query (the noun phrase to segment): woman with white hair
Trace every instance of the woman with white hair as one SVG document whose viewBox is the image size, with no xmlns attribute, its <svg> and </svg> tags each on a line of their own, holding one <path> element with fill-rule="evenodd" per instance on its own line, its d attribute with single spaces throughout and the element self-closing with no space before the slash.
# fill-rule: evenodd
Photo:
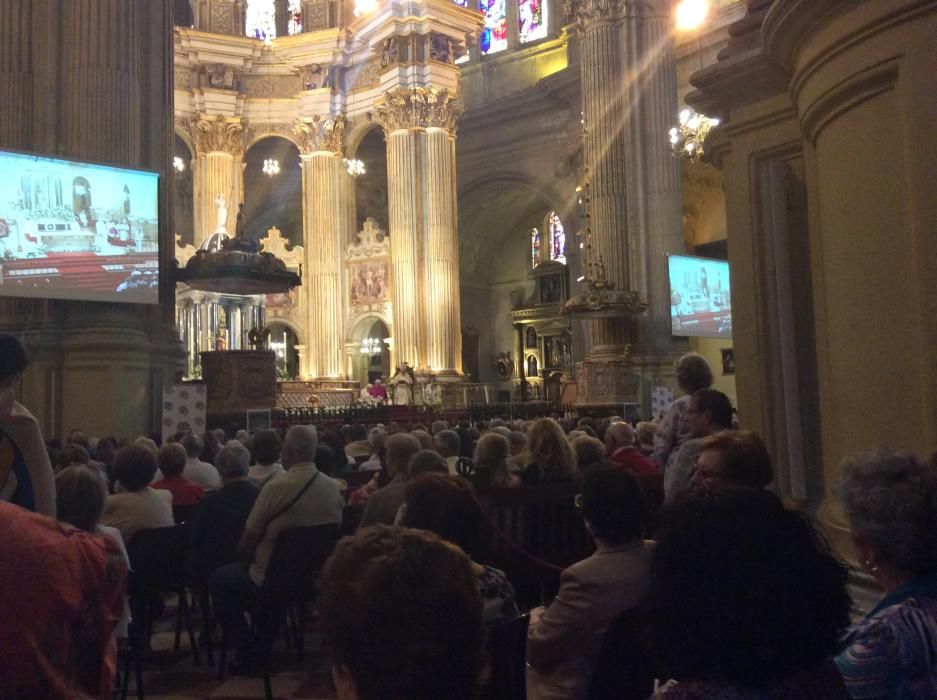
<svg viewBox="0 0 937 700">
<path fill-rule="evenodd" d="M 937 467 L 926 463 L 911 452 L 880 450 L 855 455 L 845 460 L 842 496 L 858 558 L 863 567 L 875 578 L 885 595 L 866 617 L 849 631 L 836 662 L 852 698 L 937 698 Z"/>
<path fill-rule="evenodd" d="M 704 357 L 696 353 L 688 353 L 681 357 L 676 366 L 676 376 L 678 384 L 684 395 L 673 401 L 666 411 L 654 435 L 654 451 L 650 458 L 661 466 L 664 471 L 674 462 L 681 445 L 691 437 L 688 417 L 690 398 L 697 390 L 710 388 L 714 380 L 712 370 Z"/>
</svg>

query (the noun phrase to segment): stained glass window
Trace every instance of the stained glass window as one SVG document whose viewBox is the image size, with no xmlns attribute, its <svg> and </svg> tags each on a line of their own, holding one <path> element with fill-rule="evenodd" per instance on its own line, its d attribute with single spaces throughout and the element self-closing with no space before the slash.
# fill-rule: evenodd
<svg viewBox="0 0 937 700">
<path fill-rule="evenodd" d="M 546 0 L 518 0 L 518 14 L 520 42 L 525 43 L 545 38 L 548 32 L 547 21 L 547 9 Z"/>
<path fill-rule="evenodd" d="M 536 267 L 541 262 L 541 234 L 539 228 L 533 228 L 530 232 L 531 258 L 531 263 L 532 267 Z"/>
<path fill-rule="evenodd" d="M 548 218 L 548 225 L 550 240 L 550 259 L 554 261 L 566 264 L 567 243 L 565 230 L 556 212 L 552 211 Z"/>
<path fill-rule="evenodd" d="M 506 0 L 479 0 L 479 8 L 485 18 L 485 25 L 479 40 L 479 46 L 482 53 L 487 54 L 498 52 L 507 48 L 507 33 Z"/>
<path fill-rule="evenodd" d="M 246 30 L 247 36 L 261 40 L 272 39 L 277 36 L 276 25 L 276 14 L 274 0 L 249 0 L 246 12 Z M 287 27 L 289 35 L 302 33 L 302 15 L 301 0 L 289 0 L 288 7 Z"/>
</svg>

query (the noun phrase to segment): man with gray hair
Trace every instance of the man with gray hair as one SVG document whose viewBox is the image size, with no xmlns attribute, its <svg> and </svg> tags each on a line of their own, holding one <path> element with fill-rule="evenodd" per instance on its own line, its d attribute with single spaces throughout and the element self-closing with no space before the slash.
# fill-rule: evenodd
<svg viewBox="0 0 937 700">
<path fill-rule="evenodd" d="M 378 524 L 393 524 L 398 509 L 405 502 L 406 490 L 410 480 L 409 465 L 410 459 L 422 449 L 418 440 L 410 434 L 400 433 L 386 437 L 385 462 L 390 483 L 379 490 L 369 497 L 362 516 L 360 527 Z"/>
<path fill-rule="evenodd" d="M 434 439 L 436 449 L 446 460 L 450 474 L 458 474 L 457 468 L 461 444 L 461 440 L 459 434 L 453 430 L 446 429 L 435 434 Z"/>
<path fill-rule="evenodd" d="M 386 437 L 386 432 L 384 426 L 375 426 L 368 431 L 368 442 L 372 453 L 370 459 L 360 464 L 359 471 L 377 471 L 381 469 L 383 465 L 384 451 Z"/>
<path fill-rule="evenodd" d="M 250 461 L 250 453 L 243 444 L 236 440 L 231 440 L 219 451 L 216 460 L 223 488 L 204 497 L 192 525 L 192 545 L 190 551 L 190 566 L 197 575 L 206 577 L 216 568 L 239 561 L 237 546 L 245 527 L 246 522 L 259 493 L 247 479 Z"/>
<path fill-rule="evenodd" d="M 333 524 L 341 525 L 344 502 L 337 482 L 319 471 L 314 462 L 318 441 L 315 427 L 298 425 L 290 428 L 283 442 L 281 460 L 287 473 L 266 484 L 259 494 L 247 520 L 238 548 L 243 562 L 221 567 L 211 575 L 210 588 L 215 596 L 219 613 L 232 622 L 230 633 L 239 650 L 238 666 L 249 664 L 250 634 L 243 616 L 244 602 L 258 596 L 261 591 L 277 537 L 286 530 L 299 527 Z"/>
</svg>

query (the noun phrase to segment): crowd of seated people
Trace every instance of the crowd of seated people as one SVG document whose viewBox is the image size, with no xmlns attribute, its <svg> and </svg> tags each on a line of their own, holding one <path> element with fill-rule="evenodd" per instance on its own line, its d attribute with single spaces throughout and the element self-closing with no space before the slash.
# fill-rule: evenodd
<svg viewBox="0 0 937 700">
<path fill-rule="evenodd" d="M 878 582 L 885 595 L 869 614 L 851 627 L 847 572 L 809 516 L 787 509 L 770 489 L 775 475 L 766 446 L 756 434 L 732 430 L 731 406 L 696 355 L 677 365 L 681 384 L 690 393 L 657 424 L 630 425 L 618 417 L 432 422 L 429 427 L 396 425 L 294 426 L 286 432 L 186 435 L 96 439 L 78 430 L 40 454 L 30 447 L 39 430 L 25 409 L 0 395 L 0 426 L 6 439 L 23 442 L 18 463 L 0 466 L 1 600 L 8 601 L 0 626 L 0 695 L 29 696 L 30 688 L 78 687 L 98 697 L 113 679 L 115 638 L 127 634 L 126 547 L 140 531 L 174 525 L 185 505 L 191 577 L 213 600 L 216 620 L 228 621 L 229 642 L 237 649 L 231 671 L 250 672 L 255 641 L 244 613 L 261 591 L 278 537 L 297 526 L 338 525 L 353 536 L 341 542 L 322 573 L 317 610 L 340 698 L 470 698 L 490 679 L 484 645 L 523 611 L 509 568 L 493 558 L 498 537 L 486 500 L 488 488 L 516 494 L 542 489 L 577 496 L 571 512 L 590 534 L 595 550 L 561 571 L 556 594 L 531 610 L 526 650 L 528 698 L 590 699 L 616 626 L 626 621 L 648 653 L 644 674 L 660 681 L 646 692 L 661 698 L 937 698 L 937 466 L 910 453 L 885 451 L 855 455 L 845 462 L 840 490 L 861 566 Z M 668 499 L 653 531 L 645 485 L 657 477 Z M 15 372 L 0 378 L 0 390 L 13 386 L 27 359 L 0 342 Z M 81 626 L 87 626 L 87 653 L 74 654 Z M 551 569 L 512 543 L 514 557 Z M 46 629 L 57 629 L 56 649 L 43 647 Z M 46 660 L 26 669 L 25 657 Z"/>
</svg>

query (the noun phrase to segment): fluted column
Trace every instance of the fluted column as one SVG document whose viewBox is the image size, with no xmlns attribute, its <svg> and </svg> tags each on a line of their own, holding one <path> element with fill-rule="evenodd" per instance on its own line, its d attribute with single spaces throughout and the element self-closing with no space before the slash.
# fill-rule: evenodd
<svg viewBox="0 0 937 700">
<path fill-rule="evenodd" d="M 455 169 L 455 124 L 462 105 L 444 89 L 401 89 L 388 92 L 377 105 L 377 113 L 386 130 L 389 192 L 389 221 L 391 249 L 395 358 L 443 379 L 461 377 L 461 333 Z"/>
<path fill-rule="evenodd" d="M 244 129 L 238 118 L 210 117 L 203 116 L 192 120 L 190 124 L 190 132 L 196 145 L 197 164 L 194 170 L 195 246 L 199 247 L 216 230 L 218 212 L 216 202 L 219 194 L 224 195 L 229 210 L 225 229 L 230 236 L 235 233 L 236 213 L 243 196 L 243 173 Z"/>
<path fill-rule="evenodd" d="M 643 17 L 628 17 L 627 23 L 636 25 L 644 51 L 642 58 L 645 78 L 641 85 L 640 116 L 637 127 L 642 154 L 644 202 L 644 224 L 638 234 L 643 237 L 642 246 L 645 250 L 648 338 L 652 349 L 663 352 L 672 347 L 669 283 L 666 254 L 683 251 L 681 174 L 679 161 L 672 156 L 669 145 L 668 131 L 678 110 L 677 101 L 676 67 L 671 26 L 673 21 L 670 0 L 642 3 Z"/>
<path fill-rule="evenodd" d="M 589 229 L 587 259 L 593 276 L 596 263 L 604 265 L 606 278 L 620 289 L 630 289 L 626 168 L 626 128 L 628 109 L 628 81 L 620 50 L 619 24 L 623 11 L 622 0 L 585 0 L 579 5 L 582 97 L 584 128 L 584 152 L 589 188 Z M 623 353 L 627 338 L 624 321 L 616 319 L 601 319 L 591 323 L 592 354 L 599 355 Z"/>
<path fill-rule="evenodd" d="M 457 218 L 455 196 L 455 138 L 451 131 L 437 127 L 429 127 L 425 133 L 425 147 L 422 154 L 424 170 L 426 263 L 425 267 L 427 364 L 437 374 L 461 374 L 461 332 Z"/>
<path fill-rule="evenodd" d="M 419 245 L 423 229 L 421 210 L 422 183 L 420 178 L 419 135 L 414 129 L 402 128 L 386 134 L 390 248 L 391 248 L 393 324 L 394 349 L 397 362 L 408 362 L 411 366 L 422 368 L 426 363 L 424 351 L 425 343 L 422 332 L 423 307 L 422 280 Z"/>
<path fill-rule="evenodd" d="M 343 250 L 349 239 L 346 210 L 350 204 L 342 178 L 347 177 L 341 158 L 345 129 L 345 118 L 341 116 L 325 120 L 316 119 L 298 123 L 297 128 L 303 163 L 303 203 L 305 264 L 303 288 L 306 299 L 307 327 L 306 362 L 308 375 L 316 379 L 343 377 L 343 334 L 342 311 L 344 307 L 342 294 Z"/>
</svg>

